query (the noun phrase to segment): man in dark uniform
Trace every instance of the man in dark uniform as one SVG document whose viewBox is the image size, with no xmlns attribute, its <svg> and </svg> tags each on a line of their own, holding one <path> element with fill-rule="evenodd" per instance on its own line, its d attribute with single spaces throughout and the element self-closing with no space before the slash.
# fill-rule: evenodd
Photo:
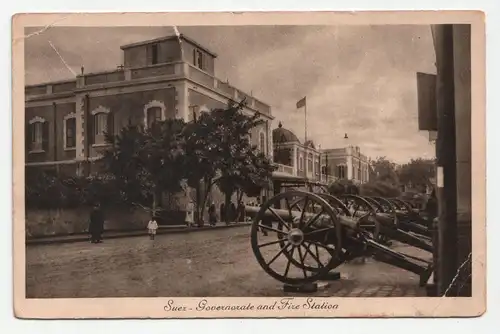
<svg viewBox="0 0 500 334">
<path fill-rule="evenodd" d="M 89 234 L 90 232 L 91 238 L 91 242 L 94 243 L 98 243 L 102 242 L 102 235 L 104 227 L 104 221 L 103 214 L 100 208 L 100 204 L 96 204 L 93 209 L 90 215 Z"/>
</svg>

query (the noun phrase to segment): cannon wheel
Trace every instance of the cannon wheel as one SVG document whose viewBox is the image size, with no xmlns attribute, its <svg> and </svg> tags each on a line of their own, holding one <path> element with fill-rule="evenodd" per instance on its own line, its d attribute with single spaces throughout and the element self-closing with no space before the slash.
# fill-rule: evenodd
<svg viewBox="0 0 500 334">
<path fill-rule="evenodd" d="M 363 197 L 356 195 L 348 194 L 344 194 L 339 197 L 347 208 L 351 214 L 351 216 L 355 217 L 357 212 L 361 211 L 365 211 L 373 213 L 376 213 L 377 211 L 375 207 L 369 201 Z M 351 211 L 354 210 L 354 212 Z"/>
<path fill-rule="evenodd" d="M 341 228 L 335 210 L 321 197 L 312 193 L 300 191 L 289 191 L 278 194 L 262 205 L 253 222 L 251 232 L 251 246 L 257 260 L 263 269 L 271 276 L 279 281 L 289 284 L 301 284 L 315 281 L 325 276 L 328 272 L 342 263 Z M 320 216 L 325 216 L 333 223 L 329 227 L 312 230 L 308 229 L 310 224 L 315 223 Z M 277 239 L 273 241 L 259 242 L 259 229 L 265 229 L 276 234 Z M 278 244 L 278 250 L 268 262 L 265 258 L 263 248 Z M 288 212 L 287 217 L 280 217 L 275 210 L 283 201 Z M 277 269 L 271 267 L 281 255 L 286 259 L 284 268 Z M 277 222 L 277 228 L 264 223 L 269 216 L 273 217 L 273 220 Z M 308 256 L 316 261 L 317 267 L 309 266 L 305 261 Z M 289 268 L 291 264 L 300 269 L 300 274 L 293 275 Z M 319 255 L 318 249 L 326 250 L 321 254 L 326 254 L 326 261 L 322 261 Z M 324 236 L 324 242 L 317 241 L 319 236 Z M 303 203 L 301 210 L 297 210 L 299 203 Z M 316 254 L 311 250 L 311 246 L 315 247 Z M 329 237 L 332 233 L 335 237 Z M 294 257 L 298 254 L 298 259 Z"/>
<path fill-rule="evenodd" d="M 325 193 L 314 193 L 326 200 L 339 215 L 351 216 L 351 212 L 349 210 L 341 200 L 329 194 Z M 297 267 L 309 271 L 316 272 L 322 268 L 318 266 L 314 267 L 298 261 L 294 258 L 293 253 L 286 251 L 284 253 L 287 258 Z M 290 209 L 300 211 L 303 209 L 300 204 L 302 201 L 292 200 L 290 205 Z M 315 253 L 319 259 L 319 250 L 317 245 L 314 245 Z M 286 245 L 284 240 L 279 244 L 282 248 Z M 311 243 L 308 247 L 311 252 Z M 291 197 L 292 194 L 289 191 L 288 193 Z M 345 249 L 342 254 L 346 254 Z"/>
<path fill-rule="evenodd" d="M 338 198 L 332 195 L 326 193 L 317 194 L 320 196 L 324 199 L 336 210 L 337 210 L 338 214 L 348 216 L 352 216 L 352 214 L 347 206 Z"/>
<path fill-rule="evenodd" d="M 395 215 L 396 208 L 394 204 L 395 203 L 393 203 L 387 199 L 382 197 L 371 197 L 375 200 L 383 207 L 385 212 L 392 215 Z"/>
<path fill-rule="evenodd" d="M 374 198 L 370 197 L 362 197 L 365 199 L 373 205 L 377 213 L 385 213 L 384 207 L 376 200 Z"/>
<path fill-rule="evenodd" d="M 412 206 L 408 203 L 402 200 L 403 199 L 396 198 L 392 198 L 391 200 L 396 203 L 399 203 L 400 208 L 404 211 L 407 211 L 408 213 L 412 213 L 414 212 Z"/>
</svg>

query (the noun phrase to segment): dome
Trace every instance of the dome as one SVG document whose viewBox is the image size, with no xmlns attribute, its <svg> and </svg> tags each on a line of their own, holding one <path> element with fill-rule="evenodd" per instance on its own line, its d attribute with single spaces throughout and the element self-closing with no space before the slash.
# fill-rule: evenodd
<svg viewBox="0 0 500 334">
<path fill-rule="evenodd" d="M 291 131 L 287 129 L 283 128 L 281 123 L 280 121 L 278 128 L 274 129 L 272 134 L 273 138 L 273 143 L 285 143 L 296 142 L 300 143 L 300 142 L 297 136 Z"/>
</svg>

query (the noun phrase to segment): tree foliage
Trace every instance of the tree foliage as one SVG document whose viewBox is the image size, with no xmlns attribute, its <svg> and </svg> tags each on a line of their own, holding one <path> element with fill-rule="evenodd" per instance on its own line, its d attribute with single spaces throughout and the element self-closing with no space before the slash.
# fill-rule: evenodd
<svg viewBox="0 0 500 334">
<path fill-rule="evenodd" d="M 271 174 L 274 169 L 269 159 L 249 142 L 249 136 L 252 129 L 263 122 L 259 114 L 249 115 L 243 113 L 244 103 L 232 103 L 226 108 L 215 109 L 208 113 L 203 113 L 187 123 L 177 118 L 155 123 L 149 128 L 130 126 L 123 128 L 116 137 L 107 137 L 112 146 L 104 152 L 102 159 L 106 171 L 114 177 L 123 201 L 144 206 L 152 202 L 152 211 L 156 210 L 159 197 L 164 193 L 175 193 L 183 189 L 184 182 L 196 190 L 196 217 L 202 217 L 207 197 L 213 184 L 216 184 L 225 195 L 226 206 L 229 204 L 231 196 L 238 190 L 253 196 L 258 194 L 262 188 L 268 185 Z M 206 196 L 201 199 L 201 187 Z"/>
<path fill-rule="evenodd" d="M 355 183 L 351 180 L 343 179 L 339 179 L 331 184 L 328 188 L 329 193 L 335 196 L 346 194 L 359 194 L 359 190 L 358 186 L 354 184 Z"/>
<path fill-rule="evenodd" d="M 398 176 L 401 183 L 407 185 L 412 185 L 415 187 L 424 187 L 428 186 L 432 184 L 432 180 L 435 176 L 435 159 L 428 159 L 418 158 L 416 159 L 411 159 L 408 163 L 401 165 L 398 171 Z"/>
<path fill-rule="evenodd" d="M 399 184 L 399 180 L 397 172 L 397 164 L 390 160 L 385 157 L 379 157 L 375 160 L 371 162 L 374 170 L 375 181 L 379 181 L 387 183 L 397 187 Z"/>
<path fill-rule="evenodd" d="M 113 145 L 104 151 L 100 161 L 105 165 L 105 170 L 115 178 L 117 186 L 120 190 L 121 199 L 127 203 L 149 207 L 152 212 L 156 212 L 162 193 L 172 194 L 181 190 L 181 181 L 183 177 L 184 158 L 183 141 L 181 134 L 184 127 L 184 121 L 179 119 L 169 119 L 164 121 L 155 122 L 148 129 L 138 126 L 128 126 L 122 129 L 119 134 L 113 137 L 108 136 L 108 141 Z"/>
<path fill-rule="evenodd" d="M 400 189 L 392 184 L 382 181 L 377 181 L 373 182 L 366 183 L 360 186 L 360 196 L 370 196 L 387 197 L 391 198 L 392 197 L 400 197 Z"/>
<path fill-rule="evenodd" d="M 249 137 L 252 129 L 262 124 L 263 121 L 258 112 L 252 115 L 246 115 L 242 111 L 245 104 L 242 102 L 237 104 L 235 103 L 230 104 L 227 109 L 216 109 L 212 110 L 211 115 L 213 123 L 213 133 L 216 143 L 216 150 L 218 158 L 214 160 L 218 176 L 216 183 L 219 189 L 224 193 L 226 207 L 229 207 L 231 196 L 239 189 L 248 194 L 254 194 L 260 192 L 261 188 L 267 186 L 274 168 L 271 163 L 263 153 L 259 152 L 257 148 L 251 145 Z M 228 222 L 229 218 L 226 214 L 225 220 Z"/>
<path fill-rule="evenodd" d="M 121 204 L 115 196 L 117 189 L 114 178 L 110 175 L 104 174 L 104 175 L 84 177 L 65 177 L 58 175 L 56 172 L 32 169 L 26 172 L 25 187 L 26 204 L 27 208 L 48 209 L 75 208 L 83 205 L 90 206 L 98 202 L 105 206 L 118 206 Z"/>
</svg>

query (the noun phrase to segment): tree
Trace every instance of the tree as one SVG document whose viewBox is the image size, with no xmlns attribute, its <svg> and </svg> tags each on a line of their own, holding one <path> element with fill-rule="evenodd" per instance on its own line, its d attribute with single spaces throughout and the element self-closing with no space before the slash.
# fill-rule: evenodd
<svg viewBox="0 0 500 334">
<path fill-rule="evenodd" d="M 251 163 L 242 167 L 240 179 L 238 181 L 238 187 L 240 192 L 237 200 L 241 202 L 242 195 L 245 194 L 250 197 L 256 197 L 260 195 L 262 189 L 267 189 L 269 185 L 269 181 L 272 175 L 272 173 L 276 168 L 266 156 L 264 153 L 260 152 L 254 147 L 252 147 L 253 153 L 249 156 Z"/>
<path fill-rule="evenodd" d="M 229 208 L 232 195 L 243 186 L 248 192 L 253 192 L 255 188 L 268 182 L 274 169 L 269 161 L 263 154 L 259 155 L 257 148 L 252 146 L 249 140 L 250 130 L 263 123 L 259 113 L 252 115 L 246 115 L 241 111 L 245 105 L 243 100 L 241 103 L 230 103 L 226 109 L 216 109 L 212 110 L 211 115 L 213 123 L 212 135 L 213 145 L 213 154 L 217 157 L 214 162 L 218 175 L 216 183 L 219 188 L 225 195 L 225 207 Z M 225 222 L 229 224 L 230 218 L 226 213 Z"/>
<path fill-rule="evenodd" d="M 392 184 L 382 181 L 374 181 L 376 182 L 371 182 L 360 185 L 360 196 L 370 196 L 387 197 L 391 198 L 392 197 L 397 197 L 400 195 L 400 191 L 397 187 Z"/>
<path fill-rule="evenodd" d="M 398 173 L 399 179 L 401 183 L 407 185 L 411 185 L 416 188 L 421 187 L 425 188 L 428 186 L 432 185 L 432 180 L 435 176 L 435 161 L 432 159 L 426 159 L 419 158 L 415 159 L 411 159 L 408 163 L 404 164 L 398 169 Z"/>
<path fill-rule="evenodd" d="M 359 191 L 358 187 L 354 184 L 352 180 L 342 179 L 341 179 L 332 183 L 328 188 L 328 190 L 330 194 L 335 196 L 347 194 L 357 194 L 360 192 Z"/>
<path fill-rule="evenodd" d="M 195 189 L 196 196 L 195 203 L 195 218 L 201 223 L 207 199 L 213 185 L 217 170 L 217 161 L 220 157 L 216 146 L 218 142 L 214 130 L 216 126 L 213 118 L 210 113 L 202 112 L 198 118 L 194 115 L 193 121 L 186 124 L 183 132 L 185 156 L 184 165 L 185 177 L 187 181 L 187 185 Z M 203 186 L 204 194 L 203 200 L 201 200 L 201 182 Z M 196 169 L 191 167 L 196 165 Z"/>
<path fill-rule="evenodd" d="M 155 214 L 159 205 L 161 196 L 164 192 L 170 195 L 181 190 L 181 182 L 183 175 L 183 160 L 184 154 L 181 133 L 184 127 L 184 121 L 179 119 L 170 119 L 154 123 L 146 130 L 140 126 L 128 126 L 122 129 L 118 135 L 106 137 L 112 146 L 104 151 L 101 159 L 107 172 L 115 177 L 122 199 L 128 203 L 141 206 Z"/>
<path fill-rule="evenodd" d="M 398 175 L 396 171 L 396 164 L 385 157 L 379 157 L 375 160 L 371 162 L 374 170 L 375 177 L 375 181 L 381 181 L 392 185 L 397 187 L 399 184 L 399 180 Z"/>
</svg>

